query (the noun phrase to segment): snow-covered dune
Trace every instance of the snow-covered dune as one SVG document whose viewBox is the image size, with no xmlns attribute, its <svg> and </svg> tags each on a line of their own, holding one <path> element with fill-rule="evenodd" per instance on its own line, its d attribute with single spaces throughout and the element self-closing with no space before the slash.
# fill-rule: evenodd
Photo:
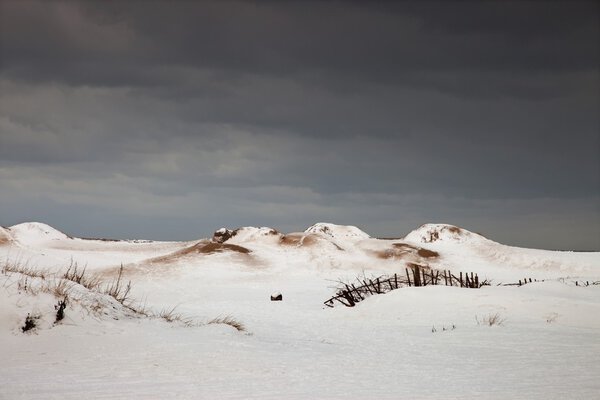
<svg viewBox="0 0 600 400">
<path fill-rule="evenodd" d="M 461 270 L 475 269 L 491 277 L 495 276 L 504 278 L 529 276 L 533 274 L 538 278 L 572 275 L 595 275 L 600 269 L 600 252 L 588 252 L 554 251 L 522 248 L 500 244 L 481 235 L 456 226 L 444 224 L 425 224 L 405 236 L 404 241 L 425 246 L 442 254 L 446 263 L 456 266 Z"/>
<path fill-rule="evenodd" d="M 21 243 L 31 245 L 42 245 L 48 242 L 69 239 L 69 236 L 50 226 L 39 222 L 25 222 L 8 228 L 13 238 Z"/>
<path fill-rule="evenodd" d="M 156 398 L 341 399 L 368 398 L 389 399 L 436 398 L 535 399 L 592 398 L 600 391 L 600 346 L 597 339 L 600 322 L 600 276 L 600 253 L 555 252 L 506 246 L 460 227 L 442 224 L 425 224 L 400 239 L 378 239 L 353 226 L 318 223 L 301 232 L 283 233 L 268 227 L 221 228 L 211 237 L 182 242 L 121 241 L 76 239 L 41 223 L 27 223 L 0 230 L 0 258 L 6 265 L 0 278 L 0 397 L 13 398 Z M 339 282 L 401 272 L 411 263 L 458 272 L 474 272 L 494 283 L 479 289 L 441 286 L 407 287 L 368 297 L 352 308 L 327 308 L 322 303 L 333 295 Z M 62 278 L 72 261 L 103 282 L 98 286 L 79 284 Z M 132 281 L 125 305 L 106 293 L 123 264 L 121 289 Z M 495 285 L 525 278 L 543 279 L 520 287 Z M 246 326 L 242 332 L 227 324 L 206 324 L 227 317 Z M 28 317 L 34 317 L 37 325 L 30 334 L 22 332 Z M 65 319 L 56 322 L 57 310 L 66 298 Z M 423 371 L 430 371 L 436 385 L 423 385 Z M 489 327 L 484 321 L 495 315 L 502 324 Z M 283 301 L 270 301 L 271 293 L 282 293 Z M 590 286 L 576 286 L 575 282 L 590 282 Z M 133 311 L 142 304 L 144 313 Z"/>
</svg>

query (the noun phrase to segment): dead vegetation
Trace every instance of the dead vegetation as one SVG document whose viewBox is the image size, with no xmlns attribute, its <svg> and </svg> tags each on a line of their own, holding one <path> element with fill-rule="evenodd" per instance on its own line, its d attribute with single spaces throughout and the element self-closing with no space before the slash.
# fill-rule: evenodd
<svg viewBox="0 0 600 400">
<path fill-rule="evenodd" d="M 41 293 L 46 293 L 52 295 L 58 300 L 54 307 L 55 313 L 55 324 L 64 319 L 67 304 L 78 304 L 89 314 L 100 316 L 109 304 L 100 296 L 108 296 L 123 306 L 125 310 L 130 311 L 132 316 L 161 319 L 170 323 L 178 323 L 186 327 L 201 326 L 202 324 L 195 322 L 193 318 L 184 316 L 176 311 L 177 306 L 154 312 L 134 301 L 130 296 L 133 282 L 124 280 L 124 266 L 120 266 L 116 274 L 110 282 L 106 283 L 97 275 L 89 275 L 85 268 L 79 269 L 76 263 L 71 263 L 64 274 L 51 274 L 46 270 L 39 270 L 24 264 L 6 262 L 2 268 L 2 274 L 9 276 L 16 274 L 18 278 L 10 283 L 5 281 L 3 288 L 16 285 L 17 292 L 35 296 Z M 213 318 L 207 324 L 224 324 L 229 325 L 240 331 L 245 331 L 244 325 L 230 316 Z M 28 314 L 24 324 L 21 328 L 23 333 L 36 328 L 40 315 L 36 314 Z M 90 294 L 98 295 L 90 297 Z"/>
<path fill-rule="evenodd" d="M 202 240 L 192 245 L 176 251 L 172 253 L 146 260 L 151 263 L 169 263 L 190 255 L 199 254 L 204 254 L 206 255 L 230 252 L 236 253 L 245 256 L 250 255 L 251 251 L 247 248 L 242 246 L 232 244 L 213 242 L 206 240 Z"/>
<path fill-rule="evenodd" d="M 169 309 L 163 309 L 158 313 L 154 315 L 154 316 L 162 319 L 170 323 L 180 323 L 186 326 L 190 327 L 196 325 L 191 317 L 185 317 L 181 314 L 176 311 L 177 305 Z"/>
<path fill-rule="evenodd" d="M 125 306 L 126 302 L 131 303 L 129 297 L 130 292 L 132 287 L 131 285 L 131 281 L 128 281 L 126 285 L 122 279 L 123 273 L 123 265 L 121 264 L 116 277 L 107 285 L 101 290 L 101 292 L 110 296 L 120 303 Z"/>
<path fill-rule="evenodd" d="M 424 258 L 435 258 L 439 256 L 439 253 L 435 252 L 436 251 L 429 250 L 422 248 L 420 248 L 417 252 L 418 255 Z"/>
<path fill-rule="evenodd" d="M 490 326 L 488 327 L 497 326 L 502 326 L 506 320 L 506 319 L 502 317 L 500 313 L 493 313 L 489 314 L 488 314 L 481 317 L 476 316 L 475 318 L 477 323 L 477 325 Z"/>
<path fill-rule="evenodd" d="M 63 276 L 63 280 L 64 279 L 77 283 L 85 287 L 90 290 L 94 290 L 101 285 L 101 277 L 97 275 L 86 275 L 86 267 L 85 267 L 78 271 L 78 264 L 71 262 L 71 263 L 67 270 Z"/>
<path fill-rule="evenodd" d="M 26 263 L 15 262 L 13 263 L 6 261 L 2 268 L 2 274 L 6 275 L 10 273 L 19 273 L 19 274 L 31 277 L 38 277 L 44 279 L 51 274 L 49 272 L 47 269 L 38 269 L 30 266 Z"/>
<path fill-rule="evenodd" d="M 406 243 L 393 243 L 391 248 L 380 251 L 375 252 L 378 258 L 385 259 L 390 259 L 415 258 L 415 259 L 420 258 L 430 259 L 439 257 L 439 253 L 431 250 L 426 249 Z"/>
<path fill-rule="evenodd" d="M 308 234 L 295 233 L 291 233 L 286 235 L 281 236 L 279 243 L 285 246 L 294 246 L 298 247 L 303 246 L 312 246 L 316 244 L 317 240 L 314 235 Z"/>
<path fill-rule="evenodd" d="M 211 242 L 195 249 L 197 253 L 207 254 L 222 253 L 220 252 L 230 251 L 239 253 L 244 254 L 248 254 L 252 251 L 242 246 L 224 243 L 217 243 Z"/>
<path fill-rule="evenodd" d="M 228 325 L 234 328 L 238 331 L 242 332 L 246 331 L 246 328 L 244 324 L 238 321 L 231 316 L 227 316 L 223 317 L 218 317 L 211 320 L 206 324 L 223 324 Z"/>
</svg>

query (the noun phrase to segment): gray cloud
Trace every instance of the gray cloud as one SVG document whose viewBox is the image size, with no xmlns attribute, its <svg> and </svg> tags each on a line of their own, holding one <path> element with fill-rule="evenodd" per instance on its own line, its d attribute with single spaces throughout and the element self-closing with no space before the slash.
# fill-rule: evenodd
<svg viewBox="0 0 600 400">
<path fill-rule="evenodd" d="M 222 225 L 270 224 L 283 229 L 299 229 L 320 219 L 359 224 L 374 235 L 397 236 L 426 221 L 454 222 L 512 243 L 539 247 L 599 248 L 600 212 L 595 205 L 600 198 L 600 103 L 598 2 L 590 2 L 276 2 L 55 2 L 5 1 L 0 4 L 0 143 L 1 225 L 36 218 L 70 230 L 72 234 L 190 238 Z"/>
</svg>

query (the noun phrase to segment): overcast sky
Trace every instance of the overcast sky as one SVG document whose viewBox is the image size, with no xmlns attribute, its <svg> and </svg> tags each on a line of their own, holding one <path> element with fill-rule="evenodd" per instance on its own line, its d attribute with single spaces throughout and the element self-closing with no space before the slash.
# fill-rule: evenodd
<svg viewBox="0 0 600 400">
<path fill-rule="evenodd" d="M 302 230 L 318 221 L 357 225 L 373 236 L 400 237 L 427 221 L 455 224 L 508 244 L 553 249 L 600 250 L 600 11 L 598 2 L 455 2 L 287 1 L 40 2 L 0 0 L 0 226 L 39 220 L 75 236 L 190 240 L 208 236 L 218 227 L 270 226 L 286 232 Z"/>
</svg>

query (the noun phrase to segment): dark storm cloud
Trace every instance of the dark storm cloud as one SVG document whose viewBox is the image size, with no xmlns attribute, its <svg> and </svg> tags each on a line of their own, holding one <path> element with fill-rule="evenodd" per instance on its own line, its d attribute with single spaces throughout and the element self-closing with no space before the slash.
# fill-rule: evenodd
<svg viewBox="0 0 600 400">
<path fill-rule="evenodd" d="M 1 1 L 0 10 L 0 180 L 12 193 L 2 197 L 3 214 L 26 215 L 24 198 L 32 195 L 55 205 L 48 210 L 56 220 L 70 203 L 83 221 L 86 215 L 100 215 L 89 225 L 110 214 L 151 216 L 158 227 L 184 210 L 208 232 L 218 220 L 235 225 L 247 223 L 302 227 L 319 219 L 350 223 L 359 219 L 372 234 L 395 235 L 429 219 L 476 225 L 480 231 L 511 230 L 499 221 L 530 217 L 536 200 L 544 212 L 536 221 L 556 219 L 557 229 L 572 215 L 572 221 L 588 221 L 585 233 L 564 232 L 560 238 L 570 247 L 598 247 L 600 214 L 596 204 L 600 197 L 599 120 L 599 6 L 597 2 L 228 2 L 143 2 L 53 2 Z M 550 234 L 531 240 L 527 227 L 519 240 L 532 245 L 550 243 Z M 113 235 L 133 232 L 117 221 Z M 390 220 L 390 212 L 408 214 Z M 205 222 L 207 208 L 214 217 Z"/>
<path fill-rule="evenodd" d="M 544 72 L 595 70 L 598 64 L 598 50 L 596 45 L 598 6 L 595 2 L 546 3 L 532 2 L 409 2 L 374 4 L 358 2 L 180 2 L 170 5 L 160 2 L 39 3 L 8 1 L 3 6 L 3 42 L 4 66 L 18 74 L 47 77 L 80 83 L 120 85 L 124 75 L 129 84 L 153 84 L 154 80 L 144 80 L 149 71 L 134 69 L 140 66 L 184 65 L 230 71 L 275 74 L 284 76 L 332 71 L 337 75 L 354 76 L 371 80 L 408 82 L 404 74 L 423 70 L 448 72 L 501 71 L 531 74 L 542 68 Z M 41 59 L 47 68 L 30 68 Z"/>
</svg>

